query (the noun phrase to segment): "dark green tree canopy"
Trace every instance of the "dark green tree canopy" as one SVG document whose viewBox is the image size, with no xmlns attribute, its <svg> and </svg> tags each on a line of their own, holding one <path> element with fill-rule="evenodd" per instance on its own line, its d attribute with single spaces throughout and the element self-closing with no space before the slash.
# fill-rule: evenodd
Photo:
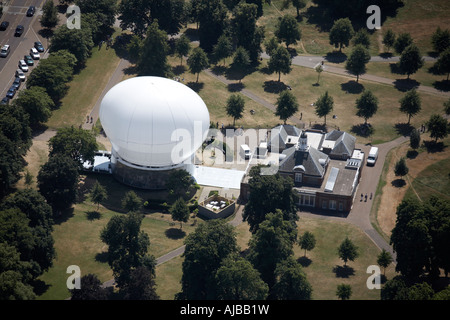
<svg viewBox="0 0 450 320">
<path fill-rule="evenodd" d="M 75 289 L 69 290 L 71 294 L 71 300 L 108 300 L 108 293 L 107 289 L 103 288 L 101 282 L 95 274 L 88 274 L 81 277 L 80 282 L 80 289 Z"/>
<path fill-rule="evenodd" d="M 338 254 L 340 258 L 344 261 L 344 265 L 346 265 L 347 261 L 354 261 L 359 255 L 358 248 L 347 236 L 343 241 L 338 248 Z"/>
<path fill-rule="evenodd" d="M 396 36 L 392 29 L 388 29 L 383 35 L 383 39 L 382 42 L 387 49 L 387 52 L 391 51 L 390 50 L 394 45 L 396 38 Z"/>
<path fill-rule="evenodd" d="M 408 115 L 408 124 L 410 123 L 411 117 L 417 114 L 421 111 L 421 100 L 419 95 L 416 89 L 414 88 L 409 91 L 399 100 L 400 104 L 400 111 Z"/>
<path fill-rule="evenodd" d="M 354 30 L 351 21 L 347 18 L 341 18 L 334 22 L 334 24 L 330 31 L 329 38 L 331 46 L 332 44 L 341 51 L 343 47 L 349 45 L 350 41 L 354 34 Z"/>
<path fill-rule="evenodd" d="M 142 199 L 132 190 L 131 190 L 127 192 L 122 200 L 122 208 L 127 212 L 138 212 L 142 205 Z"/>
<path fill-rule="evenodd" d="M 424 60 L 422 57 L 418 48 L 414 43 L 405 48 L 402 53 L 398 65 L 401 74 L 407 74 L 409 80 L 410 75 L 416 73 L 424 64 Z"/>
<path fill-rule="evenodd" d="M 315 237 L 311 232 L 307 231 L 300 237 L 299 236 L 298 244 L 300 245 L 301 249 L 304 249 L 305 251 L 305 257 L 306 255 L 306 251 L 309 251 L 315 248 L 316 241 Z"/>
<path fill-rule="evenodd" d="M 180 228 L 182 228 L 182 222 L 187 222 L 189 218 L 190 213 L 189 208 L 184 199 L 180 197 L 173 203 L 170 209 L 171 216 L 173 220 L 181 222 L 180 223 Z"/>
<path fill-rule="evenodd" d="M 395 51 L 399 54 L 402 54 L 403 50 L 405 49 L 412 44 L 413 44 L 413 40 L 410 34 L 408 33 L 402 33 L 398 35 L 394 43 L 394 47 Z"/>
<path fill-rule="evenodd" d="M 394 172 L 396 176 L 400 176 L 402 177 L 406 175 L 409 171 L 408 167 L 407 167 L 405 158 L 403 157 L 397 161 L 395 165 Z"/>
<path fill-rule="evenodd" d="M 356 105 L 357 111 L 356 115 L 365 119 L 365 123 L 367 123 L 367 120 L 373 116 L 377 111 L 378 107 L 378 100 L 374 94 L 369 90 L 365 90 L 362 94 L 356 101 Z"/>
<path fill-rule="evenodd" d="M 233 121 L 233 126 L 235 126 L 235 121 L 238 119 L 242 118 L 245 104 L 245 102 L 242 96 L 238 94 L 233 94 L 228 98 L 227 103 L 226 110 L 228 115 L 232 117 L 233 117 L 234 123 Z"/>
<path fill-rule="evenodd" d="M 357 83 L 359 80 L 359 76 L 366 72 L 366 65 L 370 60 L 371 57 L 369 52 L 362 44 L 357 44 L 353 49 L 346 63 L 345 69 L 351 73 L 357 76 Z"/>
<path fill-rule="evenodd" d="M 30 126 L 35 126 L 41 123 L 45 123 L 49 119 L 51 115 L 51 111 L 55 108 L 55 104 L 48 94 L 44 88 L 38 86 L 34 86 L 26 90 L 21 91 L 19 95 L 15 101 L 16 104 L 20 106 L 29 114 Z"/>
<path fill-rule="evenodd" d="M 198 47 L 197 47 L 192 50 L 192 52 L 187 61 L 190 71 L 193 74 L 197 74 L 197 77 L 196 82 L 198 82 L 198 80 L 200 72 L 207 68 L 209 65 L 209 61 L 207 56 L 205 52 L 202 48 Z"/>
<path fill-rule="evenodd" d="M 287 49 L 281 46 L 278 47 L 278 48 L 272 51 L 272 54 L 268 63 L 268 68 L 271 73 L 275 72 L 278 73 L 279 77 L 278 78 L 278 82 L 280 82 L 281 77 L 281 73 L 286 74 L 290 73 L 291 69 L 292 59 Z"/>
<path fill-rule="evenodd" d="M 176 41 L 175 46 L 175 50 L 176 54 L 180 57 L 180 63 L 182 66 L 183 57 L 188 55 L 191 49 L 191 46 L 189 38 L 184 34 L 183 33 Z"/>
<path fill-rule="evenodd" d="M 131 271 L 130 276 L 130 281 L 120 290 L 124 295 L 124 300 L 159 300 L 159 297 L 156 291 L 155 275 L 147 268 L 142 266 L 139 266 Z"/>
<path fill-rule="evenodd" d="M 332 97 L 328 94 L 327 90 L 324 94 L 319 97 L 315 104 L 315 111 L 316 115 L 320 117 L 324 117 L 325 123 L 326 125 L 326 117 L 333 109 L 334 101 Z"/>
<path fill-rule="evenodd" d="M 355 46 L 357 45 L 361 45 L 367 49 L 369 49 L 370 45 L 370 36 L 366 29 L 367 28 L 361 28 L 361 29 L 357 31 L 354 35 L 352 39 L 352 41 Z"/>
<path fill-rule="evenodd" d="M 431 41 L 432 41 L 432 45 L 435 52 L 440 53 L 441 53 L 450 48 L 450 29 L 447 29 L 443 30 L 439 27 L 437 27 L 436 31 L 433 33 Z"/>
<path fill-rule="evenodd" d="M 274 292 L 278 300 L 311 300 L 312 288 L 308 281 L 300 263 L 295 260 L 292 255 L 286 259 L 277 264 L 275 271 L 277 281 L 274 287 Z"/>
<path fill-rule="evenodd" d="M 284 124 L 286 124 L 286 121 L 298 111 L 298 106 L 299 106 L 296 98 L 290 91 L 286 90 L 282 92 L 281 93 L 276 104 L 277 106 L 275 114 L 276 115 L 282 120 L 284 121 Z"/>
<path fill-rule="evenodd" d="M 55 30 L 49 50 L 51 52 L 55 52 L 61 50 L 67 50 L 75 56 L 79 65 L 83 65 L 90 56 L 91 54 L 91 49 L 93 48 L 94 44 L 92 36 L 92 31 L 89 26 L 85 26 L 79 29 L 70 29 L 64 24 Z"/>
<path fill-rule="evenodd" d="M 434 67 L 439 74 L 447 74 L 447 79 L 445 80 L 449 81 L 450 71 L 450 48 L 447 49 L 441 53 L 438 59 L 434 65 Z"/>
<path fill-rule="evenodd" d="M 55 27 L 58 23 L 59 21 L 57 8 L 54 6 L 54 2 L 50 0 L 46 0 L 42 8 L 43 12 L 42 16 L 40 20 L 40 23 L 42 27 L 50 29 Z"/>
<path fill-rule="evenodd" d="M 436 142 L 439 139 L 445 138 L 448 134 L 447 127 L 447 120 L 440 115 L 436 114 L 435 114 L 431 116 L 427 123 L 428 129 L 429 132 L 430 130 L 430 137 L 435 139 Z"/>
<path fill-rule="evenodd" d="M 286 14 L 279 20 L 274 33 L 277 38 L 281 41 L 285 42 L 287 48 L 292 44 L 296 44 L 301 38 L 301 31 L 298 23 L 295 17 L 288 14 Z"/>
</svg>

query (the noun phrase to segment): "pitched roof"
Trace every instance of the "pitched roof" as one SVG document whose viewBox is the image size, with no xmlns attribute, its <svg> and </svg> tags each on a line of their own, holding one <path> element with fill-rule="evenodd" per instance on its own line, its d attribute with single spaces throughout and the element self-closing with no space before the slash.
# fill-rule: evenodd
<svg viewBox="0 0 450 320">
<path fill-rule="evenodd" d="M 334 130 L 325 135 L 325 141 L 335 141 L 334 146 L 329 154 L 334 155 L 339 155 L 346 154 L 351 156 L 355 147 L 356 138 L 348 133 L 343 131 Z"/>
<path fill-rule="evenodd" d="M 290 125 L 280 125 L 276 127 L 274 127 L 271 131 L 271 138 L 269 144 L 270 145 L 275 147 L 278 142 L 278 148 L 283 150 L 286 146 L 287 141 L 288 143 L 288 136 L 296 136 L 296 137 L 300 136 L 301 132 L 301 130 L 294 126 Z"/>
<path fill-rule="evenodd" d="M 327 155 L 321 152 L 316 149 L 311 147 L 307 151 L 303 151 L 297 150 L 294 146 L 282 152 L 287 156 L 280 162 L 279 170 L 286 172 L 293 172 L 295 168 L 300 168 L 302 165 L 305 174 L 313 176 L 318 176 L 322 177 L 325 171 L 324 165 L 322 166 L 321 162 L 327 163 L 329 159 Z"/>
</svg>

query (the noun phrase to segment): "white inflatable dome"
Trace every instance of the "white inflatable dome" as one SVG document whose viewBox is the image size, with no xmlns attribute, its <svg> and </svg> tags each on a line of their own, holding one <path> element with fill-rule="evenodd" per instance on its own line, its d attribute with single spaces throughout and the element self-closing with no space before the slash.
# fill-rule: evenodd
<svg viewBox="0 0 450 320">
<path fill-rule="evenodd" d="M 168 167 L 177 165 L 190 158 L 206 139 L 210 123 L 209 113 L 205 104 L 198 94 L 187 86 L 179 82 L 161 77 L 144 76 L 133 78 L 120 82 L 108 91 L 101 103 L 99 116 L 102 126 L 112 145 L 113 150 L 118 156 L 118 160 L 131 165 L 154 168 Z"/>
</svg>

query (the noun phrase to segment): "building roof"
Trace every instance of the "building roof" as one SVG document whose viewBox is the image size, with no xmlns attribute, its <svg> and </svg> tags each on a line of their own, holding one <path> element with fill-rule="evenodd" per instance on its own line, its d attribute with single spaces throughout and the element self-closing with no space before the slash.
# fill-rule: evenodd
<svg viewBox="0 0 450 320">
<path fill-rule="evenodd" d="M 343 131 L 333 130 L 325 135 L 325 138 L 322 144 L 322 148 L 330 148 L 331 150 L 330 155 L 341 155 L 346 154 L 349 156 L 351 156 L 355 147 L 356 139 L 355 137 Z"/>
<path fill-rule="evenodd" d="M 310 147 L 305 151 L 298 150 L 297 151 L 295 147 L 291 147 L 282 152 L 285 154 L 285 158 L 281 161 L 279 166 L 279 170 L 285 172 L 291 172 L 296 171 L 293 169 L 300 169 L 306 174 L 312 176 L 316 176 L 321 177 L 324 175 L 325 169 L 323 164 L 325 164 L 329 161 L 329 157 L 325 154 L 321 152 L 314 148 Z"/>
<path fill-rule="evenodd" d="M 147 167 L 162 167 L 171 166 L 181 163 L 190 157 L 201 145 L 206 138 L 210 124 L 209 112 L 205 104 L 198 94 L 182 83 L 162 77 L 145 76 L 136 77 L 120 82 L 108 91 L 101 102 L 100 111 L 100 120 L 103 128 L 118 156 L 130 164 Z"/>
<path fill-rule="evenodd" d="M 290 125 L 280 125 L 271 129 L 271 134 L 269 144 L 270 148 L 276 148 L 277 144 L 279 150 L 283 150 L 289 145 L 294 145 L 296 144 L 301 133 L 301 130 L 294 126 Z"/>
</svg>

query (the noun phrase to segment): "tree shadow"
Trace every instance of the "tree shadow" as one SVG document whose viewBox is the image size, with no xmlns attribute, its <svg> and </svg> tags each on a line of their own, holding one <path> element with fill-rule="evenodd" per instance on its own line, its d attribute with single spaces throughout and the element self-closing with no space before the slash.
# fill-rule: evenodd
<svg viewBox="0 0 450 320">
<path fill-rule="evenodd" d="M 98 220 L 101 218 L 101 213 L 94 210 L 90 211 L 88 211 L 86 212 L 86 216 L 89 221 Z"/>
<path fill-rule="evenodd" d="M 445 146 L 443 142 L 437 142 L 434 140 L 425 140 L 427 141 L 423 141 L 423 143 L 428 153 L 444 152 L 443 151 L 448 147 L 446 146 Z"/>
<path fill-rule="evenodd" d="M 444 80 L 440 81 L 437 81 L 433 82 L 433 87 L 438 90 L 447 92 L 450 91 L 450 80 Z"/>
<path fill-rule="evenodd" d="M 388 59 L 392 57 L 394 55 L 390 52 L 382 52 L 384 53 L 380 53 L 379 56 L 384 59 Z"/>
<path fill-rule="evenodd" d="M 229 83 L 227 87 L 229 92 L 239 92 L 243 90 L 245 86 L 243 83 L 239 83 L 239 82 L 237 83 Z"/>
<path fill-rule="evenodd" d="M 194 82 L 192 81 L 187 83 L 187 86 L 193 90 L 198 93 L 203 89 L 204 85 L 204 83 L 200 82 Z"/>
<path fill-rule="evenodd" d="M 176 240 L 184 238 L 186 236 L 186 232 L 184 230 L 177 228 L 170 228 L 165 231 L 165 235 L 169 238 L 173 240 Z"/>
<path fill-rule="evenodd" d="M 272 80 L 268 81 L 265 81 L 263 85 L 264 91 L 267 92 L 272 93 L 276 93 L 278 94 L 283 91 L 289 88 L 288 87 L 288 86 L 281 81 L 280 82 Z"/>
<path fill-rule="evenodd" d="M 368 137 L 372 135 L 374 130 L 372 126 L 369 124 L 362 123 L 364 124 L 354 125 L 352 126 L 351 131 L 353 133 L 359 136 L 364 137 Z"/>
<path fill-rule="evenodd" d="M 59 213 L 54 212 L 54 224 L 59 225 L 67 221 L 74 216 L 74 209 L 73 207 L 71 208 L 66 209 Z"/>
<path fill-rule="evenodd" d="M 54 32 L 52 29 L 46 28 L 42 28 L 44 29 L 40 29 L 38 32 L 39 35 L 46 39 L 50 39 L 53 36 Z"/>
<path fill-rule="evenodd" d="M 112 46 L 112 48 L 115 52 L 117 56 L 121 58 L 130 60 L 130 62 L 134 63 L 137 61 L 131 61 L 129 55 L 129 53 L 127 47 L 130 42 L 133 35 L 131 34 L 125 33 L 121 33 L 123 34 L 118 35 L 115 40 Z"/>
<path fill-rule="evenodd" d="M 328 62 L 335 63 L 341 63 L 346 61 L 347 60 L 347 56 L 345 53 L 337 51 L 332 51 L 334 52 L 328 52 L 325 57 L 325 58 Z"/>
<path fill-rule="evenodd" d="M 418 88 L 420 84 L 419 82 L 413 79 L 396 79 L 393 83 L 395 88 L 400 91 L 405 92 L 410 90 L 414 88 Z"/>
<path fill-rule="evenodd" d="M 194 41 L 198 41 L 199 39 L 198 30 L 193 28 L 187 28 L 184 33 L 189 39 L 191 42 Z"/>
<path fill-rule="evenodd" d="M 341 89 L 347 93 L 354 94 L 359 94 L 364 90 L 364 86 L 360 83 L 353 80 L 351 80 L 345 83 L 341 83 Z"/>
<path fill-rule="evenodd" d="M 287 50 L 289 53 L 291 57 L 292 58 L 298 55 L 297 50 L 294 48 L 289 47 L 288 49 L 287 47 Z"/>
<path fill-rule="evenodd" d="M 303 267 L 308 267 L 312 262 L 312 260 L 305 256 L 301 256 L 303 257 L 299 257 L 297 260 L 302 266 Z"/>
<path fill-rule="evenodd" d="M 138 74 L 139 68 L 135 65 L 130 65 L 130 66 L 123 69 L 123 73 L 126 75 L 131 75 Z"/>
<path fill-rule="evenodd" d="M 409 159 L 415 159 L 418 155 L 418 151 L 414 150 L 408 150 L 406 154 L 406 157 Z"/>
<path fill-rule="evenodd" d="M 403 179 L 400 178 L 393 180 L 391 183 L 392 186 L 397 188 L 401 188 L 405 186 L 406 185 L 406 181 Z"/>
<path fill-rule="evenodd" d="M 33 292 L 38 296 L 40 296 L 46 292 L 52 286 L 48 284 L 47 285 L 44 281 L 37 279 L 36 279 L 31 282 L 31 286 L 33 287 Z"/>
<path fill-rule="evenodd" d="M 226 72 L 228 68 L 226 66 L 220 65 L 216 65 L 210 70 L 216 75 L 222 75 L 226 74 Z"/>
<path fill-rule="evenodd" d="M 355 274 L 354 270 L 353 268 L 346 265 L 342 266 L 336 265 L 333 269 L 333 271 L 336 275 L 336 277 L 341 278 L 347 278 Z"/>
<path fill-rule="evenodd" d="M 397 133 L 402 135 L 403 136 L 409 136 L 411 132 L 414 128 L 411 124 L 405 123 L 398 123 L 394 126 Z"/>
<path fill-rule="evenodd" d="M 174 74 L 174 75 L 178 76 L 182 74 L 186 71 L 186 66 L 184 65 L 179 65 L 172 67 L 172 71 Z"/>
<path fill-rule="evenodd" d="M 389 65 L 390 71 L 391 73 L 396 74 L 402 74 L 402 72 L 400 68 L 397 63 L 390 63 Z"/>
<path fill-rule="evenodd" d="M 97 253 L 95 256 L 95 261 L 102 263 L 107 263 L 108 261 L 108 252 L 100 252 L 102 253 Z"/>
<path fill-rule="evenodd" d="M 329 32 L 333 25 L 334 21 L 329 11 L 326 7 L 320 6 L 310 6 L 304 13 L 304 15 L 308 23 L 311 24 L 316 25 L 320 32 Z"/>
<path fill-rule="evenodd" d="M 327 133 L 328 131 L 326 124 L 319 124 L 317 123 L 312 125 L 312 129 L 318 130 L 322 130 L 320 131 Z"/>
</svg>

